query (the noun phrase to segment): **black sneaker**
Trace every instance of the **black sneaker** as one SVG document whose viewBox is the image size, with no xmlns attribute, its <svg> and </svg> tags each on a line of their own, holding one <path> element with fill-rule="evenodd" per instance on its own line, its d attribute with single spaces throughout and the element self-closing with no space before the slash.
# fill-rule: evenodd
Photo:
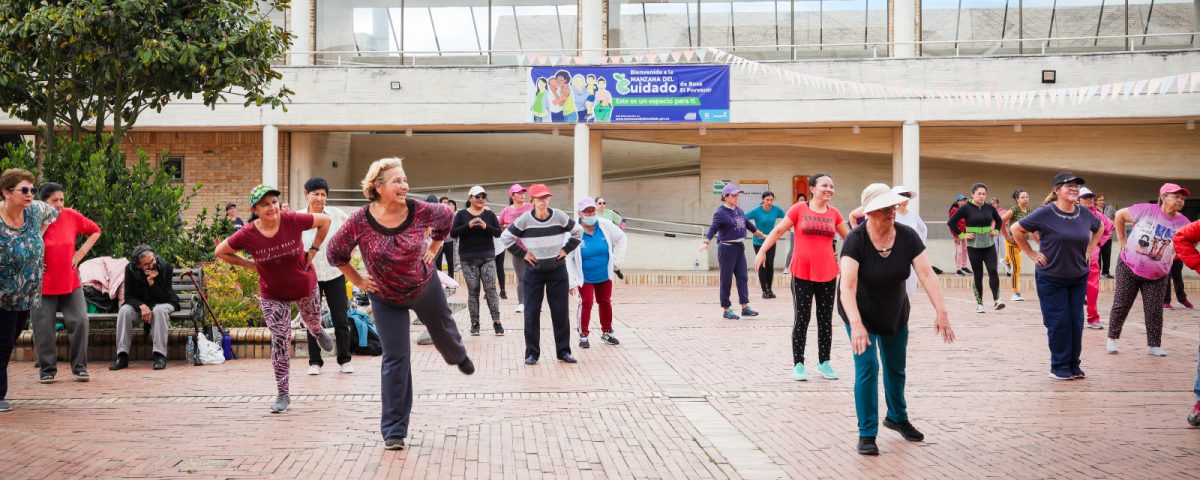
<svg viewBox="0 0 1200 480">
<path fill-rule="evenodd" d="M 966 276 L 966 274 L 963 269 L 959 269 L 956 271 L 956 275 L 961 276 Z"/>
<path fill-rule="evenodd" d="M 896 431 L 900 433 L 905 440 L 915 442 L 924 441 L 924 435 L 920 432 L 908 421 L 897 423 L 885 418 L 883 421 L 883 426 Z"/>
<path fill-rule="evenodd" d="M 74 373 L 76 380 L 80 382 L 90 382 L 90 375 L 86 370 L 82 370 Z"/>
<path fill-rule="evenodd" d="M 506 299 L 508 298 L 506 292 L 503 290 L 501 290 L 499 296 L 500 294 L 500 299 Z"/>
<path fill-rule="evenodd" d="M 393 437 L 385 440 L 385 450 L 403 450 L 405 446 L 404 438 L 400 437 Z"/>
<path fill-rule="evenodd" d="M 478 321 L 475 321 L 471 323 L 470 331 L 470 335 L 475 336 L 479 336 L 480 334 L 480 325 Z"/>
<path fill-rule="evenodd" d="M 748 306 L 746 306 L 742 308 L 741 315 L 745 317 L 751 317 L 759 315 L 759 313 Z"/>
<path fill-rule="evenodd" d="M 51 374 L 41 374 L 39 380 L 41 384 L 50 384 L 55 382 L 55 375 Z"/>
<path fill-rule="evenodd" d="M 153 368 L 155 370 L 162 370 L 166 368 L 167 362 L 167 358 L 163 355 L 159 353 L 154 353 Z"/>
<path fill-rule="evenodd" d="M 865 455 L 876 456 L 880 454 L 876 443 L 876 437 L 872 436 L 858 438 L 857 451 L 860 455 Z"/>
<path fill-rule="evenodd" d="M 109 370 L 119 370 L 124 369 L 128 367 L 128 357 L 127 353 L 122 352 L 117 355 L 117 358 L 112 361 L 109 367 Z"/>
<path fill-rule="evenodd" d="M 531 355 L 525 358 L 525 365 L 535 365 L 538 363 L 538 359 Z"/>
<path fill-rule="evenodd" d="M 618 339 L 614 336 L 613 336 L 611 332 L 602 333 L 601 340 L 609 345 L 617 345 L 620 343 Z"/>
<path fill-rule="evenodd" d="M 579 347 L 584 348 L 590 348 L 590 344 L 588 336 L 580 336 L 579 344 Z"/>
<path fill-rule="evenodd" d="M 966 274 L 973 274 L 973 271 L 968 268 L 963 268 L 963 270 L 965 273 Z"/>
<path fill-rule="evenodd" d="M 574 364 L 578 362 L 576 358 L 572 354 L 568 353 L 557 358 L 564 363 Z"/>
<path fill-rule="evenodd" d="M 475 372 L 475 367 L 473 363 L 469 357 L 464 359 L 464 361 L 457 365 L 459 369 L 463 374 L 470 375 Z"/>
<path fill-rule="evenodd" d="M 495 335 L 499 336 L 503 336 L 505 332 L 504 328 L 500 322 L 494 322 L 493 325 Z"/>
</svg>

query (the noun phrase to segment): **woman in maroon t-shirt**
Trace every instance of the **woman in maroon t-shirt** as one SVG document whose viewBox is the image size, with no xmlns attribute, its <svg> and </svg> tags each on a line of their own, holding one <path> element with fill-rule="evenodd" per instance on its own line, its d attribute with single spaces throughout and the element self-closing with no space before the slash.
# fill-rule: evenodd
<svg viewBox="0 0 1200 480">
<path fill-rule="evenodd" d="M 290 303 L 298 304 L 303 322 L 316 339 L 322 350 L 329 351 L 334 348 L 333 338 L 321 326 L 321 298 L 312 261 L 327 235 L 331 219 L 325 214 L 307 214 L 281 211 L 278 190 L 266 185 L 258 185 L 250 193 L 250 202 L 253 214 L 251 221 L 218 246 L 215 253 L 218 259 L 234 265 L 257 270 L 259 277 L 259 295 L 265 323 L 272 333 L 272 361 L 279 395 L 271 409 L 272 413 L 281 413 L 287 409 L 290 403 L 289 389 Z M 312 228 L 317 230 L 311 248 L 304 250 L 301 233 Z M 249 252 L 253 259 L 247 259 L 237 254 L 241 249 Z"/>
</svg>

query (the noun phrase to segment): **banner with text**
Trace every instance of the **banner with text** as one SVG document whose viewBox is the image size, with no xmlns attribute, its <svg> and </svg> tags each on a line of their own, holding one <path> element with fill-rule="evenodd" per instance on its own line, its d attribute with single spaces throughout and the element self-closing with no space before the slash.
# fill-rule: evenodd
<svg viewBox="0 0 1200 480">
<path fill-rule="evenodd" d="M 730 67 L 726 65 L 705 65 L 689 66 L 677 65 L 655 66 L 632 65 L 628 66 L 585 66 L 531 67 L 530 72 L 528 112 L 535 123 L 647 123 L 670 122 L 728 122 L 730 99 Z"/>
</svg>

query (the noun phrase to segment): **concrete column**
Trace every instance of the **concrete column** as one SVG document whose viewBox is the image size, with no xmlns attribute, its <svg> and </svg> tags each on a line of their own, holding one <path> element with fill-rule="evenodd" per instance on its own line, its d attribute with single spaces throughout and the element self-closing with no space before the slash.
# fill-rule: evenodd
<svg viewBox="0 0 1200 480">
<path fill-rule="evenodd" d="M 895 58 L 910 58 L 916 56 L 916 49 L 914 44 L 901 44 L 905 42 L 913 42 L 915 38 L 916 15 L 915 0 L 894 0 L 892 16 L 893 41 L 897 43 L 892 51 Z"/>
<path fill-rule="evenodd" d="M 263 127 L 262 183 L 265 184 L 278 187 L 279 149 L 279 137 L 278 128 L 273 125 L 267 125 Z"/>
<path fill-rule="evenodd" d="M 291 52 L 307 52 L 311 50 L 311 35 L 312 25 L 311 4 L 312 0 L 292 0 L 290 8 L 290 31 L 295 37 L 291 48 Z M 312 64 L 312 55 L 308 53 L 291 53 L 289 64 L 297 66 L 307 66 Z"/>
<path fill-rule="evenodd" d="M 915 121 L 905 121 L 902 127 L 893 131 L 893 185 L 902 185 L 918 191 L 918 196 L 909 202 L 909 209 L 920 213 L 919 204 L 921 196 L 920 177 L 920 155 L 919 124 Z"/>
<path fill-rule="evenodd" d="M 587 63 L 596 63 L 603 56 L 603 52 L 596 50 L 603 48 L 604 30 L 604 0 L 582 0 L 579 13 L 580 35 L 580 47 L 584 50 L 583 56 Z"/>
<path fill-rule="evenodd" d="M 603 170 L 603 136 L 601 132 L 592 132 L 589 136 L 589 182 L 587 195 L 594 197 L 602 194 Z"/>
<path fill-rule="evenodd" d="M 592 144 L 590 128 L 586 123 L 576 123 L 574 134 L 574 153 L 573 174 L 574 178 L 572 191 L 571 204 L 561 206 L 562 210 L 574 212 L 575 206 L 583 197 L 592 195 L 591 189 L 593 184 L 592 177 Z"/>
</svg>

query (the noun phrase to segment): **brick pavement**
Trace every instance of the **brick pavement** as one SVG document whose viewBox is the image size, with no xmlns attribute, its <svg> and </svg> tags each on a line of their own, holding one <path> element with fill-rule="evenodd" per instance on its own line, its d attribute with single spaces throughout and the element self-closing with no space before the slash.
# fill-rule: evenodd
<svg viewBox="0 0 1200 480">
<path fill-rule="evenodd" d="M 534 368 L 522 365 L 522 333 L 509 299 L 502 310 L 510 335 L 466 337 L 478 371 L 470 378 L 443 364 L 431 347 L 414 347 L 415 403 L 407 451 L 385 451 L 379 436 L 378 358 L 355 357 L 356 374 L 303 375 L 304 359 L 293 361 L 293 407 L 284 416 L 267 413 L 275 390 L 268 360 L 239 360 L 220 366 L 190 367 L 174 361 L 166 371 L 154 372 L 145 361 L 117 373 L 92 364 L 93 382 L 40 385 L 30 362 L 10 366 L 10 394 L 16 409 L 0 416 L 0 472 L 4 478 L 691 478 L 1193 478 L 1200 469 L 1200 432 L 1184 423 L 1194 380 L 1200 311 L 1168 310 L 1163 359 L 1146 356 L 1139 305 L 1127 324 L 1119 356 L 1103 352 L 1105 331 L 1085 331 L 1084 381 L 1056 382 L 1046 378 L 1048 355 L 1036 301 L 1013 304 L 1003 312 L 976 315 L 969 290 L 950 289 L 951 319 L 960 341 L 946 346 L 932 336 L 930 307 L 919 294 L 914 304 L 907 387 L 911 417 L 927 436 L 925 443 L 907 443 L 886 429 L 880 436 L 881 457 L 863 458 L 852 451 L 856 437 L 848 341 L 836 318 L 832 361 L 843 379 L 795 382 L 790 379 L 791 299 L 753 300 L 762 317 L 736 322 L 719 320 L 714 287 L 621 286 L 617 290 L 617 333 L 623 345 L 575 349 L 581 363 L 569 366 L 546 359 Z M 809 348 L 816 348 L 815 322 L 809 333 Z"/>
</svg>

